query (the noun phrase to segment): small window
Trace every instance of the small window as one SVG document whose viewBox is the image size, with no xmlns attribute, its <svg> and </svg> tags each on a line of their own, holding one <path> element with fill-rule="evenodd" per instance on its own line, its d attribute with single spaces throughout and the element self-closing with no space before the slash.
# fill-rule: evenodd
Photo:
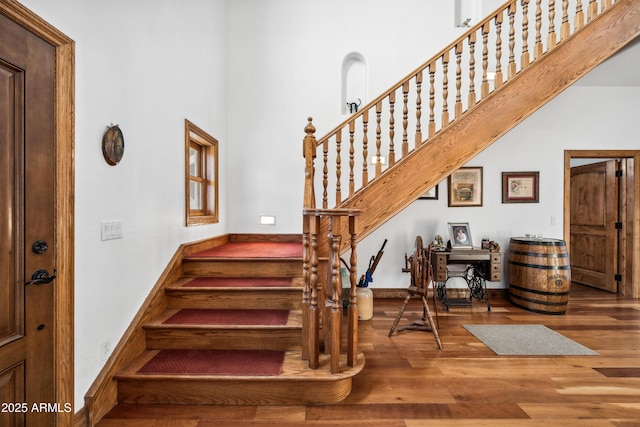
<svg viewBox="0 0 640 427">
<path fill-rule="evenodd" d="M 218 214 L 218 141 L 189 121 L 185 119 L 185 167 L 186 177 L 185 181 L 186 201 L 186 226 L 216 223 L 219 221 Z"/>
</svg>

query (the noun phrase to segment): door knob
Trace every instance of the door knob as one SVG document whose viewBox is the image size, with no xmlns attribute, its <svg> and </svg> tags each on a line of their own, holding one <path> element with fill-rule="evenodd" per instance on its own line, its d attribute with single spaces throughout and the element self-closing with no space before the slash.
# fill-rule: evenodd
<svg viewBox="0 0 640 427">
<path fill-rule="evenodd" d="M 51 276 L 47 270 L 39 270 L 35 271 L 32 275 L 32 280 L 25 283 L 25 286 L 30 285 L 37 285 L 46 284 L 51 282 L 57 277 L 55 268 Z"/>
</svg>

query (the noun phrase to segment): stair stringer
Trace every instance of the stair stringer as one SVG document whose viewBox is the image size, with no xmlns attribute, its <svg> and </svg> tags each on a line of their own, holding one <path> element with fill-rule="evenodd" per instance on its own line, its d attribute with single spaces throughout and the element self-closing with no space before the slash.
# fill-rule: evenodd
<svg viewBox="0 0 640 427">
<path fill-rule="evenodd" d="M 596 18 L 506 82 L 471 109 L 465 112 L 419 147 L 341 204 L 338 208 L 360 209 L 358 240 L 361 240 L 412 203 L 427 190 L 440 182 L 457 169 L 462 166 L 583 76 L 620 50 L 640 34 L 640 1 L 629 0 L 617 2 Z M 328 235 L 328 221 L 323 220 L 320 236 Z M 343 239 L 342 251 L 349 250 L 348 239 Z M 344 224 L 340 231 L 343 236 L 349 234 Z M 325 242 L 319 242 L 318 248 L 327 248 Z"/>
</svg>

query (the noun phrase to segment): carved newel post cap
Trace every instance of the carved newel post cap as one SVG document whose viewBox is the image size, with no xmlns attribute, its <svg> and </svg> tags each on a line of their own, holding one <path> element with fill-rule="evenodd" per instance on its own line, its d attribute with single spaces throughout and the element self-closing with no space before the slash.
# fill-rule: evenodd
<svg viewBox="0 0 640 427">
<path fill-rule="evenodd" d="M 316 129 L 313 125 L 312 122 L 312 117 L 308 117 L 308 123 L 305 127 L 305 133 L 308 135 L 312 135 L 315 133 Z"/>
</svg>

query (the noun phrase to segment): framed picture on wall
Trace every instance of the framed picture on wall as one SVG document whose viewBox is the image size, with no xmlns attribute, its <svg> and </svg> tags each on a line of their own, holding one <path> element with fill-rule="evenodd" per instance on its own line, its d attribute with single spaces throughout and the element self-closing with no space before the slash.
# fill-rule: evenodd
<svg viewBox="0 0 640 427">
<path fill-rule="evenodd" d="M 483 167 L 462 167 L 451 174 L 448 178 L 448 207 L 478 206 L 482 206 L 483 202 Z"/>
<path fill-rule="evenodd" d="M 539 172 L 502 172 L 502 203 L 539 203 Z"/>
<path fill-rule="evenodd" d="M 448 223 L 450 240 L 452 249 L 473 249 L 472 240 L 469 225 L 468 223 Z"/>
<path fill-rule="evenodd" d="M 420 200 L 437 200 L 438 198 L 438 185 L 435 185 L 434 187 L 429 190 L 419 197 Z"/>
</svg>

